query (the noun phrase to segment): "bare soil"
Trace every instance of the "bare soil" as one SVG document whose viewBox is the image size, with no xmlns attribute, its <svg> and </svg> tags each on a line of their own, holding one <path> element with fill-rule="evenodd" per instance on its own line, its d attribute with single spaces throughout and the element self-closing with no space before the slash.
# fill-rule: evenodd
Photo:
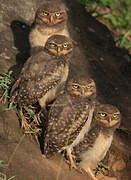
<svg viewBox="0 0 131 180">
<path fill-rule="evenodd" d="M 111 180 L 110 176 L 118 180 L 131 180 L 131 58 L 125 49 L 116 48 L 112 34 L 109 29 L 87 13 L 82 5 L 78 4 L 75 0 L 70 1 L 66 0 L 65 2 L 68 8 L 69 20 L 68 26 L 72 39 L 76 42 L 74 46 L 74 53 L 72 58 L 69 78 L 73 76 L 85 74 L 90 76 L 95 80 L 97 87 L 97 99 L 103 103 L 109 103 L 117 106 L 120 110 L 122 114 L 122 121 L 120 129 L 116 131 L 112 145 L 104 161 L 106 165 L 110 166 L 110 170 L 105 173 L 106 176 L 102 177 L 106 180 L 107 178 Z M 62 156 L 55 157 L 50 160 L 43 158 L 40 149 L 40 145 L 29 137 L 25 136 L 20 128 L 18 118 L 15 111 L 2 111 L 7 106 L 0 104 L 0 160 L 9 165 L 7 169 L 0 166 L 0 171 L 6 174 L 8 178 L 15 175 L 15 180 L 53 180 L 51 179 L 60 180 L 84 180 L 89 179 L 87 175 L 81 174 L 74 170 L 70 170 L 68 165 L 62 160 Z M 28 35 L 30 30 L 30 26 L 33 21 L 34 15 L 37 8 L 42 2 L 39 0 L 22 0 L 16 1 L 0 0 L 0 12 L 1 10 L 0 19 L 0 73 L 6 73 L 11 69 L 14 73 L 14 77 L 17 78 L 23 64 L 29 56 L 29 48 Z"/>
</svg>

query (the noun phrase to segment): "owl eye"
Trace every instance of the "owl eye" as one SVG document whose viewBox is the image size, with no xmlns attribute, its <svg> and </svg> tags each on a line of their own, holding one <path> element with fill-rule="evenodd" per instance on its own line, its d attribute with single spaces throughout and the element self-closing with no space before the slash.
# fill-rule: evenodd
<svg viewBox="0 0 131 180">
<path fill-rule="evenodd" d="M 44 16 L 48 16 L 49 14 L 49 13 L 44 11 L 43 14 Z"/>
<path fill-rule="evenodd" d="M 74 90 L 75 89 L 78 89 L 80 87 L 77 85 L 73 85 Z"/>
<path fill-rule="evenodd" d="M 112 117 L 115 118 L 119 115 L 116 114 L 113 114 Z"/>
<path fill-rule="evenodd" d="M 52 48 L 56 47 L 56 44 L 52 43 L 50 43 L 50 47 Z"/>
<path fill-rule="evenodd" d="M 66 48 L 69 46 L 65 43 L 64 45 L 63 43 L 63 47 Z"/>
<path fill-rule="evenodd" d="M 57 16 L 55 17 L 58 17 L 62 14 L 58 12 L 59 13 L 54 14 Z"/>
<path fill-rule="evenodd" d="M 87 85 L 86 88 L 89 89 L 91 88 L 91 85 Z"/>
<path fill-rule="evenodd" d="M 108 115 L 105 113 L 99 113 L 101 117 L 106 117 Z"/>
</svg>

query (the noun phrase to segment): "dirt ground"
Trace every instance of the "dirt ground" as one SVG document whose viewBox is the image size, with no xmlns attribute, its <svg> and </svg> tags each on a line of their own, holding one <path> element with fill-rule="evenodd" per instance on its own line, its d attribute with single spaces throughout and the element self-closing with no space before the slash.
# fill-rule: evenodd
<svg viewBox="0 0 131 180">
<path fill-rule="evenodd" d="M 68 8 L 69 21 L 68 25 L 71 36 L 72 39 L 78 43 L 74 45 L 74 53 L 72 58 L 69 78 L 73 76 L 83 74 L 91 76 L 95 80 L 97 87 L 97 99 L 103 103 L 109 103 L 117 106 L 120 110 L 122 114 L 122 118 L 121 129 L 116 131 L 112 145 L 104 161 L 106 165 L 110 166 L 110 170 L 104 175 L 113 177 L 115 178 L 104 177 L 100 175 L 99 179 L 108 180 L 131 180 L 131 58 L 126 50 L 117 48 L 116 49 L 112 34 L 107 27 L 96 20 L 87 13 L 82 5 L 77 4 L 76 0 L 68 1 L 70 0 L 64 0 Z M 86 174 L 82 175 L 74 170 L 70 170 L 67 164 L 63 161 L 61 156 L 55 157 L 53 159 L 49 160 L 43 158 L 41 153 L 39 144 L 38 144 L 23 134 L 19 126 L 18 118 L 15 111 L 3 111 L 4 105 L 0 104 L 0 160 L 3 160 L 5 164 L 9 164 L 8 168 L 2 168 L 0 165 L 0 171 L 7 175 L 8 178 L 14 175 L 16 180 L 76 180 L 85 180 L 89 179 Z M 0 12 L 1 10 L 0 19 L 0 73 L 5 73 L 12 69 L 15 77 L 17 77 L 23 64 L 29 56 L 28 52 L 29 48 L 28 35 L 30 30 L 30 26 L 33 20 L 36 9 L 43 1 L 39 0 L 20 0 L 18 1 L 0 0 Z"/>
</svg>

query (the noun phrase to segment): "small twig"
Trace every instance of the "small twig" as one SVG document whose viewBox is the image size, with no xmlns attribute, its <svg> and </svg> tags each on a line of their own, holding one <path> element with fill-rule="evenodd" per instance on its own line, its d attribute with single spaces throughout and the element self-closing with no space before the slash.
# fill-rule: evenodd
<svg viewBox="0 0 131 180">
<path fill-rule="evenodd" d="M 16 152 L 19 147 L 25 136 L 25 135 L 24 133 L 22 137 L 21 137 L 19 142 L 16 146 L 10 158 L 9 159 L 8 164 L 7 162 L 7 166 L 8 168 Z"/>
</svg>

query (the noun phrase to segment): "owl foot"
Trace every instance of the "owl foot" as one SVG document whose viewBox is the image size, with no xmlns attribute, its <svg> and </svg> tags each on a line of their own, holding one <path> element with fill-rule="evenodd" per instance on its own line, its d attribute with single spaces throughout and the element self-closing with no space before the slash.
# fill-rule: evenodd
<svg viewBox="0 0 131 180">
<path fill-rule="evenodd" d="M 42 155 L 42 158 L 45 159 L 46 159 L 46 157 L 43 153 Z"/>
<path fill-rule="evenodd" d="M 98 180 L 95 176 L 92 170 L 90 170 L 92 169 L 86 166 L 88 165 L 85 166 L 81 165 L 81 162 L 80 165 L 77 170 L 83 174 L 87 174 L 92 180 Z"/>
<path fill-rule="evenodd" d="M 98 180 L 90 169 L 86 170 L 78 166 L 77 169 L 78 172 L 89 177 L 90 177 L 91 180 Z"/>
<path fill-rule="evenodd" d="M 88 174 L 92 179 L 93 180 L 98 180 L 95 176 L 91 169 L 89 167 L 87 171 L 86 171 Z"/>
<path fill-rule="evenodd" d="M 73 159 L 74 158 L 76 157 L 71 154 L 69 154 L 67 153 L 68 156 L 70 161 L 70 168 L 72 169 L 74 169 L 72 168 L 77 169 L 76 165 Z"/>
<path fill-rule="evenodd" d="M 70 147 L 68 146 L 65 147 L 61 150 L 66 150 L 67 156 L 69 157 L 70 165 L 71 170 L 73 168 L 77 169 L 75 162 L 74 163 L 73 157 L 75 160 L 76 157 L 70 153 L 72 152 L 72 151 Z"/>
</svg>

